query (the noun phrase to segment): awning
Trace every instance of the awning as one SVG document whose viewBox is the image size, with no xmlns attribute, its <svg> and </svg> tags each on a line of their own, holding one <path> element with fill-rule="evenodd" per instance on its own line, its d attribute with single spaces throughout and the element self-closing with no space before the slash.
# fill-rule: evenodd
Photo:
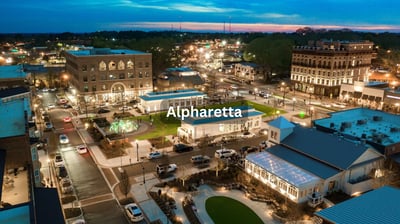
<svg viewBox="0 0 400 224">
<path fill-rule="evenodd" d="M 368 98 L 369 101 L 373 101 L 375 98 L 375 96 L 371 96 L 371 94 Z"/>
<path fill-rule="evenodd" d="M 362 95 L 362 99 L 364 99 L 364 100 L 368 98 L 370 96 L 366 95 Z"/>
<path fill-rule="evenodd" d="M 376 97 L 375 100 L 377 102 L 379 102 L 383 99 L 380 97 Z"/>
<path fill-rule="evenodd" d="M 356 98 L 360 98 L 362 94 L 362 92 L 354 92 L 354 96 L 352 97 Z"/>
</svg>

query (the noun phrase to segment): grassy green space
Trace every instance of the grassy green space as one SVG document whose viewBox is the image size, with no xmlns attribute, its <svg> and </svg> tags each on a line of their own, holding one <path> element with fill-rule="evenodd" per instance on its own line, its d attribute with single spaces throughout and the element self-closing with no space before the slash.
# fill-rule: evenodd
<svg viewBox="0 0 400 224">
<path fill-rule="evenodd" d="M 141 135 L 137 136 L 137 139 L 141 140 L 155 138 L 170 135 L 176 135 L 177 133 L 177 128 L 180 127 L 181 122 L 180 120 L 173 117 L 166 117 L 167 113 L 168 112 L 161 112 L 156 114 L 152 114 L 150 119 L 150 115 L 145 115 L 137 117 L 134 119 L 138 118 L 143 120 L 144 121 L 149 122 L 153 121 L 152 125 L 155 129 L 150 132 L 148 132 Z"/>
<path fill-rule="evenodd" d="M 206 210 L 209 215 L 215 224 L 223 224 L 227 223 L 232 224 L 241 224 L 245 223 L 258 224 L 263 224 L 263 222 L 252 210 L 242 203 L 236 200 L 227 197 L 221 196 L 215 196 L 207 199 L 205 204 Z"/>
</svg>

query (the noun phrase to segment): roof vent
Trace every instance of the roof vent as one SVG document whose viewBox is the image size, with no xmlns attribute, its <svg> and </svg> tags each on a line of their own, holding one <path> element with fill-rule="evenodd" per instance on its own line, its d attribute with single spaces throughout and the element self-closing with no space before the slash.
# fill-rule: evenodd
<svg viewBox="0 0 400 224">
<path fill-rule="evenodd" d="M 382 116 L 373 116 L 373 121 L 382 121 L 383 117 L 382 119 Z"/>
</svg>

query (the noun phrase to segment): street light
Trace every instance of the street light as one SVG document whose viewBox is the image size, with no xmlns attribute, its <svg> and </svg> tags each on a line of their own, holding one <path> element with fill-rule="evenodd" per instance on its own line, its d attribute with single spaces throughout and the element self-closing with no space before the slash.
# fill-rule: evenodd
<svg viewBox="0 0 400 224">
<path fill-rule="evenodd" d="M 286 83 L 284 82 L 281 83 L 283 94 L 283 108 L 285 105 L 285 99 L 286 89 L 286 85 L 285 87 Z"/>
<path fill-rule="evenodd" d="M 311 106 L 311 98 L 313 91 L 314 90 L 312 86 L 310 87 L 309 88 L 309 103 Z"/>
<path fill-rule="evenodd" d="M 254 88 L 254 89 L 255 101 L 256 99 L 258 89 L 256 88 Z"/>
<path fill-rule="evenodd" d="M 314 108 L 312 105 L 310 108 L 310 127 L 314 126 L 313 125 L 313 121 L 312 116 L 313 116 Z"/>
<path fill-rule="evenodd" d="M 136 146 L 137 158 L 137 162 L 139 162 L 139 153 L 138 149 L 139 147 L 138 140 L 135 140 Z"/>
<path fill-rule="evenodd" d="M 295 106 L 296 98 L 293 98 L 293 112 L 295 108 Z"/>
</svg>

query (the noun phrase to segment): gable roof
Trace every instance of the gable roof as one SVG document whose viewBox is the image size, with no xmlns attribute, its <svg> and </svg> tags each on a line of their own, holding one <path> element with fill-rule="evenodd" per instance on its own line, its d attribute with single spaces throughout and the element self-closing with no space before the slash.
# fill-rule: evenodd
<svg viewBox="0 0 400 224">
<path fill-rule="evenodd" d="M 286 161 L 323 179 L 327 179 L 341 172 L 342 171 L 317 160 L 315 160 L 300 153 L 289 149 L 281 145 L 276 145 L 266 150 L 270 153 Z"/>
<path fill-rule="evenodd" d="M 398 201 L 400 201 L 400 190 L 389 186 L 385 186 L 373 191 L 372 191 L 338 204 L 332 207 L 316 212 L 315 214 L 332 223 L 372 224 L 379 223 L 400 223 L 400 214 L 398 206 Z"/>
<path fill-rule="evenodd" d="M 290 122 L 285 118 L 282 116 L 278 117 L 277 119 L 273 120 L 268 123 L 270 126 L 275 127 L 281 129 L 294 128 L 295 126 L 294 124 Z"/>
<path fill-rule="evenodd" d="M 296 126 L 291 134 L 284 139 L 281 143 L 291 149 L 315 159 L 323 162 L 333 167 L 344 170 L 348 169 L 363 153 L 367 151 L 368 147 L 362 144 L 358 144 L 346 140 L 338 136 L 313 129 Z"/>
</svg>

